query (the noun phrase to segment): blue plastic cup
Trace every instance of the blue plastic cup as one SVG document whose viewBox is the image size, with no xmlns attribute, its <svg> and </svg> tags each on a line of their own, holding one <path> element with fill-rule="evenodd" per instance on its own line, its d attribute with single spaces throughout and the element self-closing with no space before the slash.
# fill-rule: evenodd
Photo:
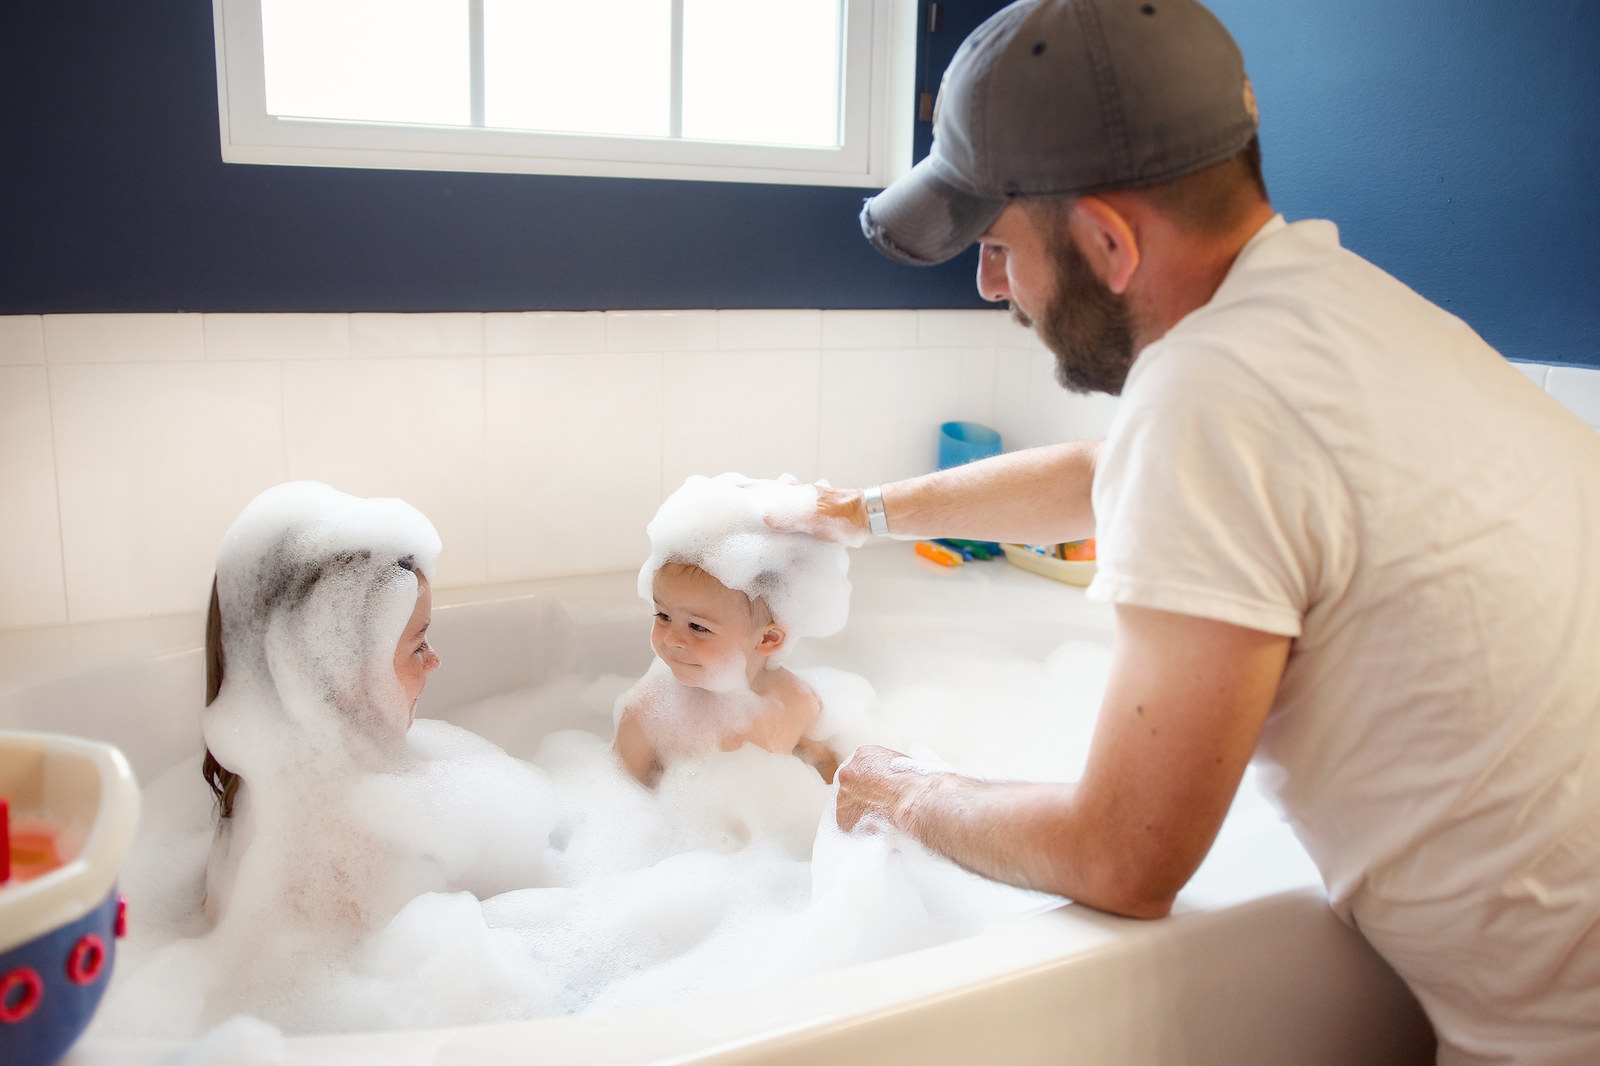
<svg viewBox="0 0 1600 1066">
<path fill-rule="evenodd" d="M 1001 436 L 996 430 L 978 423 L 963 421 L 952 421 L 943 424 L 940 429 L 938 468 L 942 470 L 999 454 L 1002 450 Z"/>
</svg>

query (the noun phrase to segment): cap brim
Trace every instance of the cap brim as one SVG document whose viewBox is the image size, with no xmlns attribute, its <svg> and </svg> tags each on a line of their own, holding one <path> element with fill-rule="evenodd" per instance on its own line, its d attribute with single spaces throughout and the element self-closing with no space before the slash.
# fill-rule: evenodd
<svg viewBox="0 0 1600 1066">
<path fill-rule="evenodd" d="M 1007 201 L 979 198 L 946 182 L 934 172 L 932 156 L 919 162 L 909 173 L 866 202 L 860 216 L 863 233 L 878 251 L 890 258 L 909 265 L 930 266 L 950 260 L 979 238 L 1004 208 Z"/>
</svg>

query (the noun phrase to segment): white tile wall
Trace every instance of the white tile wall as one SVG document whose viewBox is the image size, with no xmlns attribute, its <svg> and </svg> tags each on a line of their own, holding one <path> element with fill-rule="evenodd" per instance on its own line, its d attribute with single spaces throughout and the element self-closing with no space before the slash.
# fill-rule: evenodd
<svg viewBox="0 0 1600 1066">
<path fill-rule="evenodd" d="M 365 313 L 349 315 L 349 355 L 362 358 L 388 358 L 408 356 L 481 356 L 484 351 L 484 330 L 483 315 L 474 313 L 412 314 L 390 314 Z"/>
<path fill-rule="evenodd" d="M 995 378 L 995 427 L 1001 430 L 1007 450 L 1070 440 L 1100 439 L 1106 436 L 1116 409 L 1116 399 L 1100 394 L 1086 396 L 1070 393 L 1054 385 L 1054 357 L 1036 341 L 1030 347 L 998 348 Z"/>
<path fill-rule="evenodd" d="M 204 357 L 208 359 L 227 360 L 263 360 L 332 359 L 347 357 L 350 353 L 350 316 L 341 314 L 243 314 L 209 313 L 203 316 Z"/>
<path fill-rule="evenodd" d="M 285 478 L 279 365 L 265 362 L 54 365 L 50 376 L 68 615 L 73 622 L 192 610 L 204 604 L 218 542 L 239 511 L 257 492 Z"/>
<path fill-rule="evenodd" d="M 719 347 L 723 349 L 736 350 L 786 349 L 814 349 L 820 346 L 822 312 L 817 310 L 726 310 L 717 313 Z"/>
<path fill-rule="evenodd" d="M 287 478 L 323 481 L 359 496 L 398 496 L 431 517 L 445 545 L 435 579 L 442 585 L 474 585 L 487 581 L 484 398 L 484 363 L 483 359 L 411 358 L 404 359 L 286 362 L 283 366 L 283 423 Z"/>
<path fill-rule="evenodd" d="M 1541 389 L 1545 388 L 1546 378 L 1550 368 L 1543 365 L 1513 362 L 1512 366 Z"/>
<path fill-rule="evenodd" d="M 930 471 L 937 466 L 938 426 L 945 421 L 961 419 L 984 421 L 992 410 L 992 397 L 967 397 L 962 394 L 962 350 L 958 348 L 924 349 L 847 350 L 825 351 L 822 356 L 819 463 L 821 475 L 838 485 L 858 485 L 894 480 Z"/>
<path fill-rule="evenodd" d="M 822 312 L 822 344 L 824 348 L 845 349 L 878 348 L 911 348 L 917 345 L 917 312 L 882 310 L 827 310 Z"/>
<path fill-rule="evenodd" d="M 1004 312 L 981 310 L 922 310 L 917 313 L 918 347 L 991 347 L 995 345 L 1004 316 Z"/>
<path fill-rule="evenodd" d="M 97 314 L 93 315 L 43 315 L 43 327 L 46 358 L 49 363 L 123 362 L 158 362 L 200 360 L 204 356 L 203 316 L 199 314 Z"/>
<path fill-rule="evenodd" d="M 15 365 L 38 365 L 44 362 L 44 341 L 41 315 L 0 317 L 0 366 Z"/>
<path fill-rule="evenodd" d="M 714 311 L 617 311 L 605 313 L 608 350 L 615 352 L 652 352 L 714 349 L 718 347 L 718 314 Z"/>
<path fill-rule="evenodd" d="M 486 385 L 488 461 L 488 568 L 491 581 L 621 568 L 641 564 L 649 550 L 643 529 L 662 499 L 662 356 L 656 352 L 596 355 L 549 355 L 489 360 Z"/>
<path fill-rule="evenodd" d="M 821 476 L 818 466 L 819 409 L 821 353 L 814 347 L 808 350 L 764 352 L 671 353 L 665 357 L 662 412 L 663 428 L 662 479 L 665 490 L 673 490 L 692 474 L 712 475 L 733 470 L 754 477 L 775 477 L 787 472 L 807 482 Z"/>
<path fill-rule="evenodd" d="M 0 541 L 8 557 L 0 595 L 0 628 L 60 623 L 67 620 L 62 560 L 49 385 L 45 366 L 0 366 L 0 515 Z"/>
<path fill-rule="evenodd" d="M 565 313 L 524 312 L 520 313 L 489 313 L 484 315 L 486 353 L 490 356 L 553 353 L 572 354 L 606 351 L 606 316 L 601 312 Z"/>
<path fill-rule="evenodd" d="M 1000 311 L 834 311 L 830 310 L 359 315 L 61 315 L 0 317 L 0 537 L 21 565 L 0 586 L 0 628 L 199 610 L 221 535 L 250 497 L 285 478 L 316 477 L 362 495 L 401 495 L 431 515 L 445 542 L 439 583 L 453 585 L 635 567 L 645 555 L 644 527 L 661 499 L 691 473 L 820 476 L 842 485 L 869 483 L 925 472 L 934 465 L 938 423 L 964 418 L 994 425 L 1010 448 L 1105 435 L 1116 401 L 1068 395 L 1053 385 L 1049 353 Z M 1518 370 L 1600 428 L 1600 371 L 1523 364 Z"/>
<path fill-rule="evenodd" d="M 1579 368 L 1558 366 L 1549 368 L 1545 383 L 1546 390 L 1555 398 L 1577 414 L 1589 426 L 1600 429 L 1600 372 Z"/>
</svg>

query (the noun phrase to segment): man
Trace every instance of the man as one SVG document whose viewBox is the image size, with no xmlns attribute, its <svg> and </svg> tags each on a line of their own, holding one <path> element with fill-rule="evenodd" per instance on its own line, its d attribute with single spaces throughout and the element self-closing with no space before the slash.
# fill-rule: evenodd
<svg viewBox="0 0 1600 1066">
<path fill-rule="evenodd" d="M 1207 852 L 1251 758 L 1322 872 L 1333 908 L 1364 933 L 1414 989 L 1438 1031 L 1441 1063 L 1600 1063 L 1600 620 L 1600 439 L 1528 382 L 1464 325 L 1340 246 L 1330 222 L 1287 223 L 1271 211 L 1260 176 L 1255 104 L 1236 45 L 1212 15 L 1190 0 L 1025 0 L 994 15 L 958 51 L 943 86 L 931 156 L 864 207 L 862 227 L 881 252 L 913 265 L 943 262 L 977 240 L 981 295 L 1009 302 L 1055 352 L 1062 385 L 1123 396 L 1107 442 L 1035 449 L 864 491 L 822 489 L 813 534 L 859 544 L 871 532 L 1045 543 L 1097 536 L 1101 565 L 1090 595 L 1115 604 L 1114 660 L 1086 772 L 1077 784 L 995 783 L 897 770 L 887 749 L 862 748 L 839 773 L 839 825 L 881 817 L 972 870 L 1129 916 L 1162 917 Z"/>
</svg>

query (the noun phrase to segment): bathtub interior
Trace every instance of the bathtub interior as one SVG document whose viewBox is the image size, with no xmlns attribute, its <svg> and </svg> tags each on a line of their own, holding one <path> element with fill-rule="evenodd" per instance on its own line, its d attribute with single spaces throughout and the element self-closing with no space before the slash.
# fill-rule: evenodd
<svg viewBox="0 0 1600 1066">
<path fill-rule="evenodd" d="M 1013 743 L 983 703 L 1018 668 L 1040 681 L 1044 664 L 1064 645 L 1108 647 L 1112 615 L 1078 591 L 994 562 L 945 571 L 911 558 L 909 546 L 889 544 L 854 553 L 852 615 L 843 634 L 802 644 L 791 662 L 798 670 L 823 665 L 863 675 L 936 750 L 968 745 L 967 769 L 993 776 L 1069 777 L 1087 749 L 1093 707 L 1063 707 L 1072 721 L 1054 724 L 1056 744 Z M 781 1048 L 801 1033 L 860 1020 L 963 989 L 981 989 L 1116 946 L 1149 943 L 1151 929 L 1068 906 L 974 938 L 770 989 L 616 1012 L 622 1016 L 555 1018 L 455 1030 L 297 1038 L 289 1042 L 314 1062 L 384 1053 L 395 1061 L 447 1061 L 440 1048 L 509 1054 L 535 1046 L 561 1053 L 545 1061 L 649 1063 L 668 1056 L 716 1056 L 722 1046 Z M 516 755 L 526 755 L 553 729 L 579 728 L 610 736 L 610 697 L 649 663 L 648 610 L 636 595 L 632 573 L 614 573 L 485 588 L 440 590 L 431 637 L 446 664 L 430 682 L 418 713 L 475 729 Z M 0 693 L 0 720 L 9 728 L 50 729 L 104 740 L 121 747 L 143 781 L 197 752 L 203 672 L 198 615 L 4 637 L 32 643 L 32 654 Z M 1415 1029 L 1414 1012 L 1380 964 L 1328 923 L 1314 868 L 1248 780 L 1212 854 L 1181 898 L 1176 912 L 1207 919 L 1264 908 L 1260 929 L 1278 920 L 1293 932 L 1306 923 L 1336 946 L 1317 987 L 1360 979 L 1390 1021 L 1375 1033 Z M 484 700 L 541 685 L 554 694 L 508 724 L 483 716 Z M 155 1061 L 158 1050 L 112 1040 L 89 1040 L 74 1055 L 83 1063 Z M 1085 703 L 1098 681 L 1089 676 L 1077 702 Z M 998 743 L 970 745 L 975 736 L 995 737 Z M 1346 1001 L 1323 1020 L 1353 1009 Z"/>
</svg>

